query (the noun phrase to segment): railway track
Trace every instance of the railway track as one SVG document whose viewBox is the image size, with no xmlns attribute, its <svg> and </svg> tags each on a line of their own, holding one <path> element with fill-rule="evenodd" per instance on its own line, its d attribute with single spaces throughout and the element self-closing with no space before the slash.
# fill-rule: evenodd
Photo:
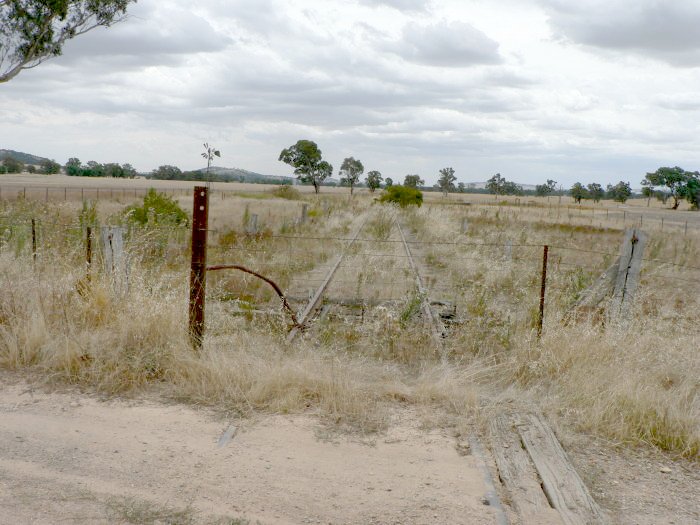
<svg viewBox="0 0 700 525">
<path fill-rule="evenodd" d="M 376 230 L 381 229 L 377 222 L 387 221 L 386 213 L 374 211 L 370 215 L 360 219 L 361 223 L 345 244 L 340 255 L 327 267 L 323 278 L 319 278 L 318 269 L 314 273 L 315 278 L 308 282 L 320 282 L 299 315 L 299 325 L 306 327 L 313 325 L 315 321 L 341 309 L 357 312 L 359 308 L 361 320 L 372 306 L 395 306 L 410 297 L 420 301 L 420 315 L 429 326 L 434 345 L 444 359 L 444 340 L 446 329 L 440 317 L 431 304 L 430 292 L 421 273 L 411 246 L 397 216 L 391 215 L 387 231 L 377 234 Z M 288 341 L 292 341 L 303 331 L 296 327 L 288 334 Z M 290 289 L 289 297 L 298 299 L 300 287 Z"/>
</svg>

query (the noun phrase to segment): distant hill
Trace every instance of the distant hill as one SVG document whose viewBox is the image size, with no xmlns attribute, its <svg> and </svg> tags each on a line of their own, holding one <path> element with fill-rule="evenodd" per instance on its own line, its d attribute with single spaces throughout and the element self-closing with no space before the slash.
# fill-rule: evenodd
<svg viewBox="0 0 700 525">
<path fill-rule="evenodd" d="M 39 165 L 43 162 L 49 160 L 49 159 L 22 152 L 18 152 L 13 150 L 4 149 L 0 149 L 0 159 L 2 159 L 9 156 L 25 164 Z"/>
<path fill-rule="evenodd" d="M 266 175 L 238 168 L 230 168 L 211 166 L 210 173 L 222 179 L 231 181 L 276 184 L 292 184 L 293 177 L 282 176 Z M 206 173 L 206 167 L 197 171 L 202 173 Z"/>
</svg>

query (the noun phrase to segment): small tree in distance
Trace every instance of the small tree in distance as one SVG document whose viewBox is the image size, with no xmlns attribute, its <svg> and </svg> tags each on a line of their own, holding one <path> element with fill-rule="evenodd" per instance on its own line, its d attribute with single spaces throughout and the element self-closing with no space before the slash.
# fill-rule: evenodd
<svg viewBox="0 0 700 525">
<path fill-rule="evenodd" d="M 368 172 L 365 181 L 370 192 L 373 193 L 380 187 L 382 181 L 382 177 L 381 172 L 374 170 Z"/>
<path fill-rule="evenodd" d="M 295 174 L 300 181 L 304 183 L 311 183 L 314 187 L 315 193 L 318 194 L 321 183 L 332 174 L 333 169 L 332 165 L 327 162 L 322 160 L 322 153 L 315 142 L 308 140 L 299 140 L 297 143 L 281 151 L 278 160 L 283 162 L 293 167 Z"/>
<path fill-rule="evenodd" d="M 454 174 L 455 170 L 451 167 L 447 167 L 439 170 L 440 176 L 438 181 L 438 185 L 444 196 L 447 196 L 448 193 L 455 190 L 454 182 L 456 181 L 456 177 Z"/>
<path fill-rule="evenodd" d="M 597 203 L 605 196 L 605 192 L 601 185 L 597 183 L 591 183 L 587 185 L 588 195 L 593 201 Z"/>
<path fill-rule="evenodd" d="M 389 188 L 389 187 L 393 186 L 393 179 L 389 177 L 387 177 L 384 182 L 385 182 L 385 188 Z"/>
<path fill-rule="evenodd" d="M 353 194 L 354 185 L 358 183 L 362 174 L 365 171 L 362 162 L 351 157 L 344 159 L 339 172 L 341 176 L 340 182 L 344 185 L 348 185 L 350 188 L 350 194 Z"/>
<path fill-rule="evenodd" d="M 546 184 L 536 185 L 535 190 L 535 194 L 538 196 L 549 196 L 555 194 L 557 182 L 548 178 Z"/>
<path fill-rule="evenodd" d="M 585 187 L 581 183 L 577 182 L 571 187 L 570 194 L 577 204 L 580 204 L 583 199 L 588 197 L 588 193 Z"/>
<path fill-rule="evenodd" d="M 615 185 L 607 184 L 607 193 L 610 198 L 617 202 L 624 203 L 630 197 L 632 193 L 630 185 L 628 182 L 621 181 Z"/>
<path fill-rule="evenodd" d="M 423 186 L 426 182 L 417 175 L 412 175 L 410 174 L 405 176 L 403 185 L 406 187 L 415 188 L 419 186 Z"/>
</svg>

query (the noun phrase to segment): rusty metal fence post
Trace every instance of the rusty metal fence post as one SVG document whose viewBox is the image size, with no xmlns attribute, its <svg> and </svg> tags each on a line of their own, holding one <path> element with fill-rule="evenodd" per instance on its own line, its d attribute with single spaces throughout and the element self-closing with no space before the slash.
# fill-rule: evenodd
<svg viewBox="0 0 700 525">
<path fill-rule="evenodd" d="M 36 222 L 34 218 L 32 218 L 31 221 L 32 248 L 32 258 L 34 266 L 36 266 L 37 256 L 37 247 L 36 226 Z"/>
<path fill-rule="evenodd" d="M 206 261 L 207 251 L 208 207 L 209 194 L 207 188 L 203 186 L 194 187 L 191 259 L 189 313 L 189 332 L 192 344 L 195 349 L 201 348 L 205 324 Z"/>
<path fill-rule="evenodd" d="M 542 271 L 541 284 L 540 297 L 539 312 L 537 328 L 537 333 L 538 339 L 542 336 L 543 324 L 545 302 L 546 286 L 547 272 L 548 254 L 549 246 L 544 244 L 543 251 L 543 256 Z"/>
<path fill-rule="evenodd" d="M 90 282 L 91 278 L 92 254 L 92 228 L 89 226 L 87 226 L 86 231 L 86 282 Z"/>
</svg>

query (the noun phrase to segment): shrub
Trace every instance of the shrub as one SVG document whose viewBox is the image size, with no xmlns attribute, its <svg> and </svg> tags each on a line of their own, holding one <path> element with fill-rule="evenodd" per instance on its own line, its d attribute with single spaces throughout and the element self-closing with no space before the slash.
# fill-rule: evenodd
<svg viewBox="0 0 700 525">
<path fill-rule="evenodd" d="M 380 197 L 379 201 L 383 203 L 389 202 L 390 203 L 396 204 L 403 208 L 414 205 L 420 207 L 423 201 L 423 195 L 421 191 L 416 189 L 400 185 L 394 185 L 385 189 L 384 194 Z"/>
<path fill-rule="evenodd" d="M 166 195 L 155 191 L 152 187 L 144 198 L 143 206 L 139 206 L 133 205 L 126 208 L 125 213 L 128 220 L 143 225 L 150 223 L 157 224 L 162 224 L 185 225 L 188 223 L 188 214 L 171 198 Z"/>
<path fill-rule="evenodd" d="M 282 185 L 271 191 L 271 192 L 274 197 L 290 200 L 300 200 L 302 197 L 301 193 L 295 188 L 291 186 L 287 185 Z"/>
</svg>

